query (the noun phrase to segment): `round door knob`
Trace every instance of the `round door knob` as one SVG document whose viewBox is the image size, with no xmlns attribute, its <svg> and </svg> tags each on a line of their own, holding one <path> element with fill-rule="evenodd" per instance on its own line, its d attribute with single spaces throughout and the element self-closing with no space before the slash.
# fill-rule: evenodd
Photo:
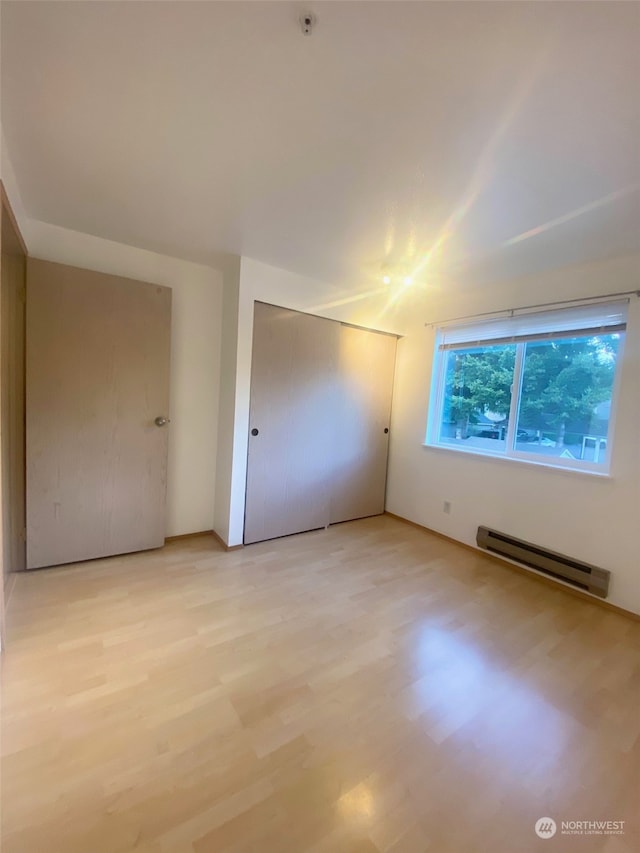
<svg viewBox="0 0 640 853">
<path fill-rule="evenodd" d="M 387 434 L 389 433 L 389 428 L 384 428 L 384 433 Z"/>
<path fill-rule="evenodd" d="M 253 428 L 251 431 L 251 435 L 253 436 L 257 436 L 259 434 L 259 430 L 257 428 Z"/>
<path fill-rule="evenodd" d="M 161 427 L 165 426 L 166 424 L 170 423 L 170 419 L 160 416 L 159 416 L 155 418 L 154 422 L 156 426 Z"/>
</svg>

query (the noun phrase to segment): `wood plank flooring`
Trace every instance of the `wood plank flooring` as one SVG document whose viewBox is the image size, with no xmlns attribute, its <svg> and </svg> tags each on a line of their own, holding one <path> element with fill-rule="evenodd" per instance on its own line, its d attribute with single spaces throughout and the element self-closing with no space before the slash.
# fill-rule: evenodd
<svg viewBox="0 0 640 853">
<path fill-rule="evenodd" d="M 8 646 L 2 666 L 2 853 L 428 853 L 517 853 L 523 851 L 631 853 L 640 849 L 640 624 L 557 590 L 385 515 L 225 553 L 211 536 L 172 543 L 162 550 L 19 575 L 12 593 L 7 620 Z M 625 820 L 623 835 L 561 836 L 561 820 Z M 538 839 L 533 826 L 542 815 L 556 819 L 559 829 L 552 839 Z"/>
</svg>

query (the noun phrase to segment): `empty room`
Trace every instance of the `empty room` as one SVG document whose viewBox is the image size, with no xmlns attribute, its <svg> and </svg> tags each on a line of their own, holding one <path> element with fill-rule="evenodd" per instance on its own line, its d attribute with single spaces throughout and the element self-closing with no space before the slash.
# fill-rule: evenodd
<svg viewBox="0 0 640 853">
<path fill-rule="evenodd" d="M 326 0 L 303 2 L 180 0 L 0 0 L 1 86 L 0 583 L 0 849 L 9 853 L 636 853 L 640 844 L 640 2 Z"/>
</svg>

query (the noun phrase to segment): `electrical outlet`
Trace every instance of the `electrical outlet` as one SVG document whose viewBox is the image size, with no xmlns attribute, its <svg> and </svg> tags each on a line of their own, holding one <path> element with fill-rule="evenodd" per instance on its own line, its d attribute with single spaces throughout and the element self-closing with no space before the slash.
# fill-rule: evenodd
<svg viewBox="0 0 640 853">
<path fill-rule="evenodd" d="M 448 501 L 444 501 L 443 506 L 443 511 L 446 515 L 451 513 L 452 506 L 451 502 L 447 500 Z"/>
</svg>

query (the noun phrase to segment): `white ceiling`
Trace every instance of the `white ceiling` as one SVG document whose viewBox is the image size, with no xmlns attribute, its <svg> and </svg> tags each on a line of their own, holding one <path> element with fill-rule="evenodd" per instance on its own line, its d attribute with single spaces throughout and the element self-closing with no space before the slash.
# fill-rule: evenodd
<svg viewBox="0 0 640 853">
<path fill-rule="evenodd" d="M 363 288 L 381 277 L 385 263 L 392 270 L 415 270 L 424 283 L 453 279 L 468 284 L 640 250 L 640 3 L 543 3 L 311 2 L 308 6 L 281 2 L 2 2 L 2 126 L 28 214 L 36 219 L 207 264 L 220 252 L 241 253 L 321 279 Z M 308 38 L 301 35 L 297 15 L 309 7 L 317 14 L 317 30 Z"/>
</svg>

